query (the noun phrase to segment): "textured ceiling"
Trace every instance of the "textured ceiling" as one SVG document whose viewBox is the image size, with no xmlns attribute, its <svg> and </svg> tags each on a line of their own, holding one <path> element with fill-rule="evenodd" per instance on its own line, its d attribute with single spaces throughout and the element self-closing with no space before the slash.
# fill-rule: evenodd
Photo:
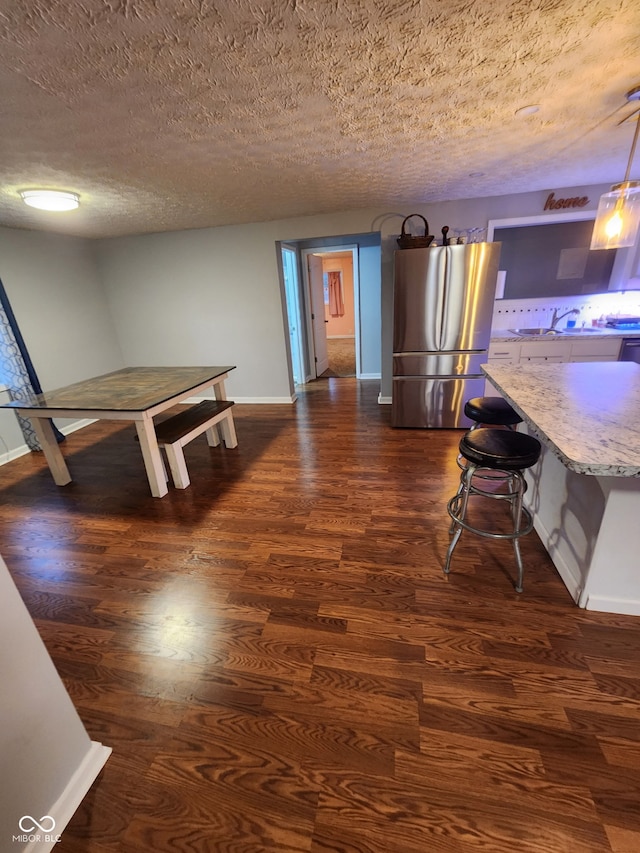
<svg viewBox="0 0 640 853">
<path fill-rule="evenodd" d="M 624 94 L 640 83 L 640 2 L 634 0 L 245 0 L 0 0 L 0 224 L 97 237 L 250 222 L 368 207 L 407 211 L 407 204 L 619 181 L 624 175 L 634 122 L 618 123 L 633 111 Z M 18 189 L 46 186 L 77 191 L 83 206 L 75 212 L 55 215 L 33 211 L 19 200 Z M 540 103 L 539 113 L 517 118 L 517 108 Z"/>
</svg>

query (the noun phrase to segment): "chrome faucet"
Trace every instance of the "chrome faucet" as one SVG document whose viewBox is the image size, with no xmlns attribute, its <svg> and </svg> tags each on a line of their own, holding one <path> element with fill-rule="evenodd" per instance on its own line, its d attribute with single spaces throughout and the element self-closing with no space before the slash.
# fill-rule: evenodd
<svg viewBox="0 0 640 853">
<path fill-rule="evenodd" d="M 574 308 L 558 316 L 557 313 L 557 308 L 554 308 L 552 317 L 551 326 L 552 329 L 555 329 L 557 324 L 561 319 L 570 314 L 579 314 L 581 309 Z"/>
</svg>

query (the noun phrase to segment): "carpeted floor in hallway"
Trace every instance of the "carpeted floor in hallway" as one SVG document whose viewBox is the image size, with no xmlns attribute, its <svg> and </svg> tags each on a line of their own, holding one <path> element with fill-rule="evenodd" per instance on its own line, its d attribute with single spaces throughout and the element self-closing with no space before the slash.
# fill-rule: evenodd
<svg viewBox="0 0 640 853">
<path fill-rule="evenodd" d="M 355 344 L 355 338 L 327 338 L 327 344 L 329 363 L 329 369 L 323 373 L 321 377 L 354 377 L 356 373 Z"/>
</svg>

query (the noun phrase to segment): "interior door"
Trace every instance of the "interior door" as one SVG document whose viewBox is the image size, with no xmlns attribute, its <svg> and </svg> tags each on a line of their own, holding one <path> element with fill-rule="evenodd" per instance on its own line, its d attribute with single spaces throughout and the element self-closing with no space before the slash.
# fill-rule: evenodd
<svg viewBox="0 0 640 853">
<path fill-rule="evenodd" d="M 283 273 L 292 363 L 293 378 L 295 384 L 303 384 L 305 380 L 305 370 L 304 363 L 301 313 L 297 254 L 296 249 L 282 244 L 281 249 Z"/>
<path fill-rule="evenodd" d="M 326 331 L 323 278 L 323 268 L 322 259 L 314 254 L 307 255 L 309 286 L 312 323 L 315 371 L 315 377 L 319 376 L 328 369 L 329 365 Z"/>
</svg>

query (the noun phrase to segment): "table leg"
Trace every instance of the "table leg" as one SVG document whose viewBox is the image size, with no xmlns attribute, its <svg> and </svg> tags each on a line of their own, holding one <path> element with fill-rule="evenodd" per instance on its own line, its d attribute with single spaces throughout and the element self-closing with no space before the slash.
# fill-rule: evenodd
<svg viewBox="0 0 640 853">
<path fill-rule="evenodd" d="M 214 395 L 216 400 L 223 401 L 227 399 L 225 387 L 224 380 L 221 380 L 216 382 L 213 386 Z"/>
<path fill-rule="evenodd" d="M 164 465 L 151 418 L 135 422 L 152 496 L 157 497 L 163 497 L 168 491 Z"/>
<path fill-rule="evenodd" d="M 236 448 L 238 443 L 233 418 L 230 408 L 226 416 L 219 424 L 225 446 L 228 448 Z M 216 399 L 222 401 L 227 400 L 224 379 L 213 385 L 214 395 Z"/>
<path fill-rule="evenodd" d="M 72 479 L 56 439 L 49 419 L 31 417 L 30 421 L 43 451 L 55 483 L 60 486 L 68 484 Z"/>
</svg>

